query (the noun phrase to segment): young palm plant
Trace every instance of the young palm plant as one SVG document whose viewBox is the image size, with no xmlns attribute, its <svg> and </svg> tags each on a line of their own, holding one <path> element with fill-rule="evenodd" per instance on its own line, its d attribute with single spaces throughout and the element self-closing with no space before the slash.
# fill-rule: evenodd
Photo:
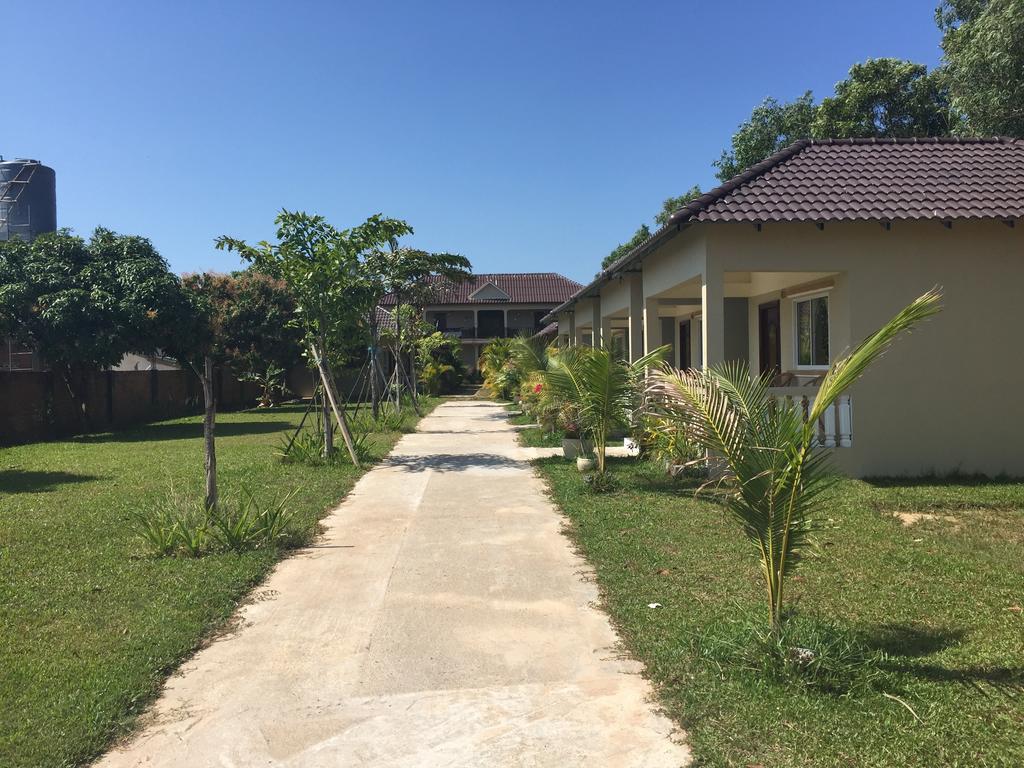
<svg viewBox="0 0 1024 768">
<path fill-rule="evenodd" d="M 647 369 L 661 361 L 669 347 L 663 347 L 656 349 L 632 363 L 620 359 L 611 348 L 576 347 L 565 348 L 557 357 L 550 358 L 547 370 L 543 373 L 545 384 L 553 396 L 575 407 L 579 414 L 582 432 L 593 439 L 596 456 L 596 468 L 599 476 L 605 473 L 607 440 L 613 430 L 629 426 L 633 413 L 639 408 L 643 387 L 643 378 Z"/>
<path fill-rule="evenodd" d="M 819 422 L 826 411 L 891 345 L 896 338 L 940 310 L 941 292 L 935 289 L 921 296 L 847 355 L 833 362 L 824 378 L 806 419 L 799 406 L 772 398 L 769 393 L 770 376 L 753 377 L 745 364 L 731 363 L 702 370 L 676 371 L 665 368 L 654 373 L 648 390 L 654 410 L 678 421 L 691 439 L 719 459 L 728 491 L 728 506 L 757 550 L 766 587 L 771 635 L 777 638 L 781 632 L 785 578 L 793 571 L 808 540 L 815 503 L 833 480 L 827 452 L 813 450 Z"/>
</svg>

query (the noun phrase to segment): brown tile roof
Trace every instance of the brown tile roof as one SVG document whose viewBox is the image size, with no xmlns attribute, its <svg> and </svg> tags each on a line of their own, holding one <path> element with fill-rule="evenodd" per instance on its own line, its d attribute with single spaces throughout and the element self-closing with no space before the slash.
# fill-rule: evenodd
<svg viewBox="0 0 1024 768">
<path fill-rule="evenodd" d="M 591 294 L 613 274 L 653 249 L 674 231 L 697 222 L 766 222 L 887 221 L 919 219 L 1024 219 L 1024 140 L 1012 138 L 942 138 L 800 140 L 748 169 L 674 213 L 667 224 L 649 238 L 603 271 L 548 316 L 569 306 L 573 300 Z"/>
<path fill-rule="evenodd" d="M 830 221 L 987 218 L 1006 219 L 1024 217 L 1024 140 L 997 138 L 988 139 L 926 138 L 918 139 L 856 139 L 800 141 L 751 168 L 672 215 L 672 224 L 690 221 L 738 221 L 757 222 L 802 221 L 821 222 Z"/>
<path fill-rule="evenodd" d="M 436 285 L 435 298 L 436 303 L 453 304 L 497 303 L 510 304 L 559 304 L 573 296 L 582 286 L 577 282 L 556 273 L 490 273 L 473 275 L 467 282 L 453 284 L 436 276 L 430 281 Z M 508 300 L 494 297 L 473 299 L 471 295 L 492 283 L 499 291 L 508 296 Z M 381 302 L 386 306 L 394 303 L 393 297 L 388 296 Z"/>
</svg>

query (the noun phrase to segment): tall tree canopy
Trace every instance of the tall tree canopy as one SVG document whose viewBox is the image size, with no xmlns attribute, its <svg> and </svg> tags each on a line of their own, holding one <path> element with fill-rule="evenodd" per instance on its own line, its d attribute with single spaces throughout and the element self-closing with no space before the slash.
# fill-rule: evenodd
<svg viewBox="0 0 1024 768">
<path fill-rule="evenodd" d="M 701 195 L 702 191 L 698 185 L 694 185 L 681 195 L 665 199 L 662 204 L 662 210 L 655 215 L 655 222 L 660 226 L 665 226 L 673 214 Z"/>
<path fill-rule="evenodd" d="M 723 182 L 737 175 L 746 168 L 755 164 L 799 139 L 809 138 L 817 108 L 814 104 L 811 91 L 806 91 L 802 96 L 792 102 L 784 103 L 770 97 L 754 108 L 750 118 L 739 126 L 731 141 L 731 145 L 713 165 L 717 168 L 716 177 Z"/>
<path fill-rule="evenodd" d="M 784 103 L 770 97 L 754 108 L 750 118 L 739 126 L 732 138 L 730 146 L 715 163 L 717 179 L 724 182 L 797 140 L 809 138 L 865 138 L 943 136 L 956 131 L 961 123 L 952 107 L 944 73 L 940 70 L 929 72 L 924 65 L 892 58 L 879 58 L 852 65 L 847 78 L 836 84 L 834 94 L 815 104 L 810 90 L 792 102 Z"/>
<path fill-rule="evenodd" d="M 604 257 L 601 264 L 602 269 L 606 268 L 621 258 L 651 237 L 651 230 L 647 224 L 641 224 L 630 240 L 620 244 Z"/>
<path fill-rule="evenodd" d="M 995 135 L 1024 136 L 1024 0 L 944 0 L 936 13 L 937 22 L 943 33 L 944 69 L 948 82 L 953 107 L 965 116 L 968 130 L 977 135 Z"/>
<path fill-rule="evenodd" d="M 248 269 L 229 276 L 232 301 L 224 320 L 225 353 L 226 361 L 239 376 L 263 374 L 271 367 L 286 370 L 300 363 L 302 355 L 302 332 L 297 323 L 295 301 L 283 280 L 269 276 L 253 269 Z"/>
<path fill-rule="evenodd" d="M 154 353 L 166 336 L 162 329 L 176 316 L 179 281 L 147 238 L 119 234 L 98 227 L 88 242 L 65 231 L 40 235 L 30 243 L 19 240 L 0 241 L 0 332 L 37 351 L 64 381 L 81 412 L 84 429 L 89 427 L 88 413 L 85 409 L 87 372 L 116 365 L 127 352 Z"/>
<path fill-rule="evenodd" d="M 680 195 L 667 198 L 663 201 L 661 210 L 654 217 L 655 224 L 660 227 L 666 225 L 671 215 L 702 194 L 700 187 L 695 185 Z M 630 240 L 620 244 L 602 259 L 602 269 L 606 268 L 649 239 L 652 235 L 650 227 L 644 222 L 636 231 Z"/>
<path fill-rule="evenodd" d="M 946 81 L 940 71 L 929 72 L 924 65 L 891 58 L 879 58 L 852 65 L 847 79 L 836 84 L 834 96 L 826 97 L 817 108 L 811 131 L 813 138 L 883 138 L 940 136 L 949 135 L 958 122 L 952 118 Z"/>
</svg>

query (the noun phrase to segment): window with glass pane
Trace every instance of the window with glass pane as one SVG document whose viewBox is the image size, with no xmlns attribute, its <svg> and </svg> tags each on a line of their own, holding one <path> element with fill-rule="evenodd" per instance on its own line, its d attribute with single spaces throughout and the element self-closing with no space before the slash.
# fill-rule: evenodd
<svg viewBox="0 0 1024 768">
<path fill-rule="evenodd" d="M 829 366 L 829 343 L 828 298 L 824 296 L 802 301 L 795 302 L 797 334 L 797 365 L 802 366 Z"/>
</svg>

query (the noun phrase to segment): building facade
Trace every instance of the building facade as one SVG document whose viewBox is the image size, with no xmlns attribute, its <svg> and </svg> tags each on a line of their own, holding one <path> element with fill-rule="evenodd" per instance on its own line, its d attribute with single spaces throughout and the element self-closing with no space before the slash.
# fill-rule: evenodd
<svg viewBox="0 0 1024 768">
<path fill-rule="evenodd" d="M 553 335 L 556 328 L 544 322 L 544 318 L 557 306 L 572 297 L 582 285 L 557 273 L 491 273 L 474 275 L 468 280 L 459 284 L 436 278 L 431 286 L 432 302 L 424 307 L 424 319 L 440 331 L 460 340 L 466 369 L 476 372 L 482 347 L 495 338 L 523 335 L 534 336 L 548 328 Z M 393 305 L 393 299 L 389 298 L 384 301 L 385 306 Z"/>
<path fill-rule="evenodd" d="M 1024 322 L 1014 312 L 1024 280 L 1024 141 L 1009 139 L 800 141 L 678 211 L 666 227 L 604 272 L 554 312 L 564 344 L 610 344 L 618 336 L 634 360 L 646 351 L 668 344 L 672 363 L 681 369 L 738 360 L 773 380 L 775 396 L 809 404 L 827 367 L 920 295 L 938 285 L 944 291 L 943 312 L 899 342 L 848 392 L 818 426 L 819 444 L 831 452 L 838 468 L 854 477 L 967 473 L 1024 476 L 1024 401 L 1010 394 L 1024 373 L 1020 342 Z"/>
</svg>

